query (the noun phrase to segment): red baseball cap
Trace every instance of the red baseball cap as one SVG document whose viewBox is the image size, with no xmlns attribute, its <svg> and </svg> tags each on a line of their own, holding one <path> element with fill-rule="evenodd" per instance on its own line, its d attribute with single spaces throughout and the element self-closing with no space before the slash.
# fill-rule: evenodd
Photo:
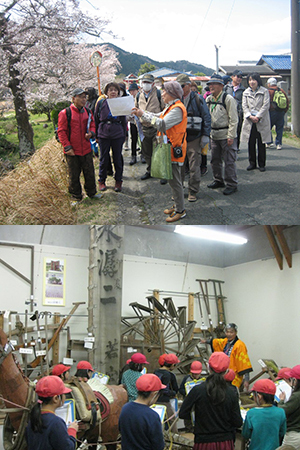
<svg viewBox="0 0 300 450">
<path fill-rule="evenodd" d="M 195 361 L 191 363 L 190 371 L 191 373 L 200 374 L 202 371 L 202 363 L 199 361 Z"/>
<path fill-rule="evenodd" d="M 170 364 L 176 364 L 180 362 L 180 361 L 177 356 L 173 353 L 169 354 L 166 354 L 165 357 L 165 363 Z"/>
<path fill-rule="evenodd" d="M 260 379 L 262 380 L 257 380 L 254 384 L 251 390 L 252 391 L 257 391 L 255 392 L 270 394 L 275 395 L 276 390 L 276 386 L 274 382 L 272 380 L 266 379 Z"/>
<path fill-rule="evenodd" d="M 35 390 L 38 396 L 46 398 L 51 397 L 55 395 L 60 395 L 65 394 L 71 392 L 71 389 L 67 388 L 64 384 L 62 380 L 62 379 L 57 376 L 53 375 L 49 376 L 46 376 L 42 378 L 37 382 Z"/>
<path fill-rule="evenodd" d="M 225 353 L 221 352 L 214 352 L 210 357 L 208 362 L 210 367 L 214 372 L 219 373 L 225 372 L 228 368 L 229 367 L 230 359 Z"/>
<path fill-rule="evenodd" d="M 127 360 L 126 363 L 127 365 L 131 362 L 131 358 Z"/>
<path fill-rule="evenodd" d="M 234 371 L 235 370 L 230 369 L 225 373 L 224 378 L 227 381 L 231 381 L 229 382 L 233 381 L 236 375 Z"/>
<path fill-rule="evenodd" d="M 141 354 L 143 353 L 134 353 L 131 357 L 131 361 L 138 364 L 149 364 L 149 363 L 146 359 L 145 355 Z"/>
<path fill-rule="evenodd" d="M 288 378 L 293 378 L 300 379 L 300 365 L 297 365 L 295 366 L 291 369 L 286 374 Z"/>
<path fill-rule="evenodd" d="M 77 367 L 78 370 L 83 369 L 87 370 L 94 371 L 94 370 L 91 364 L 87 361 L 83 361 L 85 360 L 78 362 Z"/>
<path fill-rule="evenodd" d="M 137 379 L 136 384 L 138 391 L 145 392 L 158 391 L 162 389 L 166 388 L 166 385 L 162 384 L 160 379 L 157 375 L 153 374 L 144 374 Z"/>
<path fill-rule="evenodd" d="M 159 357 L 158 362 L 160 366 L 163 366 L 164 365 L 165 359 L 166 354 L 163 354 Z"/>
<path fill-rule="evenodd" d="M 58 376 L 70 370 L 71 366 L 66 366 L 63 364 L 56 364 L 52 369 L 52 375 L 54 375 Z"/>
<path fill-rule="evenodd" d="M 290 368 L 284 367 L 286 368 L 281 368 L 278 372 L 276 379 L 276 380 L 285 379 L 289 379 L 290 377 L 290 375 L 289 374 L 292 369 Z"/>
</svg>

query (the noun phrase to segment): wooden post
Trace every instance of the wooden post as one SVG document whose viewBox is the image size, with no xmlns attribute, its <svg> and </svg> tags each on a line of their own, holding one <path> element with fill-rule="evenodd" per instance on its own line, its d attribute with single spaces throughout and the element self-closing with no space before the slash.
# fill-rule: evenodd
<svg viewBox="0 0 300 450">
<path fill-rule="evenodd" d="M 194 321 L 194 293 L 189 293 L 188 296 L 188 322 Z"/>
<path fill-rule="evenodd" d="M 55 365 L 59 363 L 59 341 L 60 335 L 58 334 L 56 339 L 52 347 L 52 365 Z M 54 324 L 58 326 L 59 326 L 60 322 L 60 318 L 59 313 L 55 313 L 54 316 Z"/>
</svg>

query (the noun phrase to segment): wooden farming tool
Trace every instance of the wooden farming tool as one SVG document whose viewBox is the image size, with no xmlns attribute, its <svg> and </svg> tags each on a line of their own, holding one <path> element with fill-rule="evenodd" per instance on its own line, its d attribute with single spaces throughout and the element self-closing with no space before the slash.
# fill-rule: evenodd
<svg viewBox="0 0 300 450">
<path fill-rule="evenodd" d="M 74 305 L 69 314 L 65 317 L 63 319 L 58 326 L 58 327 L 54 333 L 53 336 L 49 342 L 47 348 L 48 352 L 51 349 L 57 338 L 60 332 L 66 325 L 79 306 L 85 304 L 85 302 L 76 302 L 72 304 Z M 42 362 L 43 358 L 43 356 L 38 356 L 30 363 L 30 367 L 35 368 Z"/>
</svg>

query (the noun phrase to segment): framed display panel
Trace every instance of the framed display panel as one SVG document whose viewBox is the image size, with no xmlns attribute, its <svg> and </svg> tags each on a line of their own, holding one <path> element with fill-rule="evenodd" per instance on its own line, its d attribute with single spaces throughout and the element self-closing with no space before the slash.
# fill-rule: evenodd
<svg viewBox="0 0 300 450">
<path fill-rule="evenodd" d="M 50 306 L 65 306 L 65 275 L 66 263 L 65 259 L 58 259 L 44 258 L 44 275 L 43 298 L 43 305 Z"/>
</svg>

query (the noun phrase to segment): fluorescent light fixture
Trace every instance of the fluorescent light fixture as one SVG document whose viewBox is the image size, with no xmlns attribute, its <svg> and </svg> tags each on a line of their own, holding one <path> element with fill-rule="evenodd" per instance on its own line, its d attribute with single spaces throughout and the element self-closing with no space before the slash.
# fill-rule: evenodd
<svg viewBox="0 0 300 450">
<path fill-rule="evenodd" d="M 247 243 L 247 239 L 233 234 L 222 232 L 217 231 L 212 229 L 205 228 L 201 226 L 193 226 L 187 225 L 189 226 L 176 226 L 174 232 L 185 236 L 203 239 L 216 241 L 230 243 L 240 245 Z"/>
</svg>

